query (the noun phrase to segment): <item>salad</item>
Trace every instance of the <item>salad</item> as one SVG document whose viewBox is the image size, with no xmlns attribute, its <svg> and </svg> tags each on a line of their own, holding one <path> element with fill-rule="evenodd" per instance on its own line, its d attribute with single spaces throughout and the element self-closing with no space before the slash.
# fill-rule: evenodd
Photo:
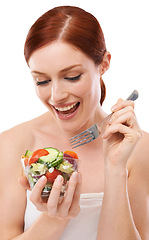
<svg viewBox="0 0 149 240">
<path fill-rule="evenodd" d="M 69 180 L 71 175 L 74 171 L 78 171 L 78 157 L 76 153 L 68 150 L 64 152 L 60 151 L 55 148 L 51 147 L 46 147 L 48 148 L 39 149 L 33 152 L 29 150 L 27 150 L 25 154 L 21 156 L 21 161 L 23 165 L 24 171 L 27 177 L 30 184 L 31 189 L 32 189 L 42 175 L 46 176 L 47 180 L 46 186 L 44 188 L 41 195 L 43 197 L 48 197 L 52 188 L 54 181 L 57 177 L 58 175 L 62 175 L 64 179 L 63 185 L 61 191 L 60 196 L 63 196 L 65 192 L 67 187 L 67 183 Z"/>
</svg>

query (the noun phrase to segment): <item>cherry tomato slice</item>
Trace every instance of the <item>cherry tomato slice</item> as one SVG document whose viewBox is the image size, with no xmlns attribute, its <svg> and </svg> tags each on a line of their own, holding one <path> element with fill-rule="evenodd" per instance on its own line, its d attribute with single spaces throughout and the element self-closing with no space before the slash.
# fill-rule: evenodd
<svg viewBox="0 0 149 240">
<path fill-rule="evenodd" d="M 47 177 L 48 182 L 53 183 L 55 179 L 56 179 L 58 175 L 61 175 L 61 172 L 59 170 L 55 169 L 54 170 L 52 173 L 48 172 L 44 175 Z"/>
<path fill-rule="evenodd" d="M 45 149 L 39 149 L 35 151 L 34 151 L 30 157 L 28 162 L 30 166 L 32 163 L 38 162 L 37 161 L 39 157 L 40 159 L 40 157 L 48 155 L 50 153 Z"/>
<path fill-rule="evenodd" d="M 78 159 L 78 158 L 77 154 L 73 151 L 66 150 L 64 153 L 67 154 L 73 158 Z"/>
</svg>

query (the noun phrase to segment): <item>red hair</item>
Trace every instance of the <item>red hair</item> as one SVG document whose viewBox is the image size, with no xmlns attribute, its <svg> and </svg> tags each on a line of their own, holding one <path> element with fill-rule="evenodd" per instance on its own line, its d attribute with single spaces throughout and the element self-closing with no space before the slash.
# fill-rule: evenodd
<svg viewBox="0 0 149 240">
<path fill-rule="evenodd" d="M 106 51 L 106 46 L 104 36 L 101 28 L 99 23 L 95 17 L 91 14 L 82 9 L 77 7 L 65 6 L 61 6 L 52 9 L 43 14 L 32 26 L 29 31 L 26 40 L 24 48 L 24 53 L 27 64 L 29 59 L 34 51 L 46 45 L 47 45 L 56 40 L 62 40 L 75 46 L 93 60 L 96 64 L 100 64 Z M 105 98 L 106 91 L 105 85 L 101 77 L 100 81 L 101 87 L 101 97 L 100 102 L 102 106 L 102 104 Z"/>
</svg>

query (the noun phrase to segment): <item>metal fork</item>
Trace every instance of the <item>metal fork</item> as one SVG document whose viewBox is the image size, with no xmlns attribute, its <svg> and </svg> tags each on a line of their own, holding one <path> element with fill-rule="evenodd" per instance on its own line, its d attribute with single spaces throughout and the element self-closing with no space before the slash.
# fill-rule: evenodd
<svg viewBox="0 0 149 240">
<path fill-rule="evenodd" d="M 101 131 L 99 131 L 99 127 L 101 130 L 102 128 L 103 130 L 107 123 L 108 118 L 109 119 L 113 113 L 112 113 L 108 115 L 103 121 L 98 124 L 97 123 L 92 126 L 86 130 L 75 136 L 69 139 L 70 143 L 73 149 L 74 148 L 75 148 L 83 145 L 93 141 L 94 140 L 101 134 Z M 131 94 L 126 100 L 130 100 L 135 101 L 138 97 L 139 95 L 137 90 L 134 90 Z"/>
</svg>

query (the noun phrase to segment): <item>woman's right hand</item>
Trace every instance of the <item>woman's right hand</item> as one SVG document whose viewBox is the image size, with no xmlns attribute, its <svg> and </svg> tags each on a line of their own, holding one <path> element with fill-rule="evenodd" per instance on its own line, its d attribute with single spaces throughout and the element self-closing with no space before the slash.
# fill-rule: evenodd
<svg viewBox="0 0 149 240">
<path fill-rule="evenodd" d="M 29 182 L 27 178 L 28 177 L 22 176 L 20 176 L 18 180 L 18 181 L 26 191 L 27 189 L 30 190 L 31 190 Z"/>
<path fill-rule="evenodd" d="M 75 217 L 79 214 L 80 210 L 80 206 L 79 204 L 80 200 L 81 188 L 81 174 L 77 172 L 75 172 L 71 175 L 65 195 L 62 197 L 60 197 L 61 188 L 63 184 L 63 178 L 60 174 L 54 182 L 50 195 L 47 201 L 45 203 L 45 201 L 41 196 L 42 189 L 43 189 L 46 184 L 47 180 L 46 176 L 41 177 L 35 185 L 31 193 L 30 198 L 31 201 L 39 211 L 44 212 L 45 212 L 51 217 L 55 217 L 62 220 L 67 219 L 69 219 Z M 29 189 L 29 186 L 25 178 L 21 177 L 19 181 L 24 188 Z"/>
</svg>

